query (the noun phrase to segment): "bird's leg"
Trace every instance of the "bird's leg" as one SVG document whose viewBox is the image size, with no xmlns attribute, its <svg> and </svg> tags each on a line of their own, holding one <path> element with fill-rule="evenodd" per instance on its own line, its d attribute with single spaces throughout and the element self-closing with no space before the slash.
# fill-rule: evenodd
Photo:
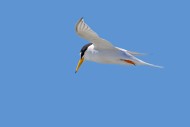
<svg viewBox="0 0 190 127">
<path fill-rule="evenodd" d="M 132 61 L 131 60 L 119 59 L 129 64 L 135 65 L 136 67 L 136 64 Z"/>
</svg>

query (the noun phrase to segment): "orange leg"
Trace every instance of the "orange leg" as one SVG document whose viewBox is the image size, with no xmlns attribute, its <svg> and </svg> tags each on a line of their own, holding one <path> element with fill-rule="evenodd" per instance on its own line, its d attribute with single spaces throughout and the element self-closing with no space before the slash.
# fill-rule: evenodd
<svg viewBox="0 0 190 127">
<path fill-rule="evenodd" d="M 129 60 L 120 59 L 123 61 L 129 64 L 135 65 L 136 67 L 136 65 L 133 61 Z"/>
</svg>

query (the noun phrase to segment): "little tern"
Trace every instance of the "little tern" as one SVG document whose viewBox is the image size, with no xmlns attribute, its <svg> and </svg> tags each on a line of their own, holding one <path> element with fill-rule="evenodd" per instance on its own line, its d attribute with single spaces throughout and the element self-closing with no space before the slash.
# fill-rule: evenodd
<svg viewBox="0 0 190 127">
<path fill-rule="evenodd" d="M 106 40 L 98 36 L 98 34 L 96 33 L 85 23 L 83 18 L 82 18 L 77 22 L 76 27 L 76 33 L 81 37 L 89 41 L 90 43 L 83 46 L 80 52 L 80 59 L 76 68 L 75 74 L 79 69 L 83 62 L 84 61 L 86 60 L 95 62 L 100 63 L 111 64 L 115 64 L 134 65 L 146 65 L 154 67 L 163 68 L 160 66 L 154 65 L 143 61 L 135 57 L 136 56 L 141 54 L 139 53 L 130 51 L 117 47 L 116 47 Z"/>
</svg>

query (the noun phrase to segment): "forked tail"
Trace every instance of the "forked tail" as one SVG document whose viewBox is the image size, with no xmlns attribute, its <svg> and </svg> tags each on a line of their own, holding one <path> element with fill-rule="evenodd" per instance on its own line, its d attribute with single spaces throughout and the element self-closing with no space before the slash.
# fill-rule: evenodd
<svg viewBox="0 0 190 127">
<path fill-rule="evenodd" d="M 153 67 L 159 68 L 163 68 L 163 66 L 160 66 L 148 63 L 143 61 L 144 65 L 147 65 Z"/>
<path fill-rule="evenodd" d="M 163 66 L 160 66 L 148 63 L 141 60 L 137 58 L 134 59 L 135 61 L 134 60 L 135 64 L 140 65 L 145 65 L 158 68 L 163 68 Z"/>
</svg>

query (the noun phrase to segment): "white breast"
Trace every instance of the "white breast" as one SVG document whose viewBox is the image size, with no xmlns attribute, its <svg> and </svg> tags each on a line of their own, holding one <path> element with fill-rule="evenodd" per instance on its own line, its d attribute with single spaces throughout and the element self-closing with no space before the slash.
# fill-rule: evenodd
<svg viewBox="0 0 190 127">
<path fill-rule="evenodd" d="M 119 52 L 118 54 L 117 50 L 113 50 L 107 49 L 109 50 L 103 49 L 102 50 L 100 49 L 96 50 L 92 44 L 91 47 L 90 45 L 86 51 L 84 56 L 85 60 L 87 60 L 100 63 L 113 64 L 123 64 L 122 60 L 121 62 L 120 59 L 121 58 Z"/>
</svg>

